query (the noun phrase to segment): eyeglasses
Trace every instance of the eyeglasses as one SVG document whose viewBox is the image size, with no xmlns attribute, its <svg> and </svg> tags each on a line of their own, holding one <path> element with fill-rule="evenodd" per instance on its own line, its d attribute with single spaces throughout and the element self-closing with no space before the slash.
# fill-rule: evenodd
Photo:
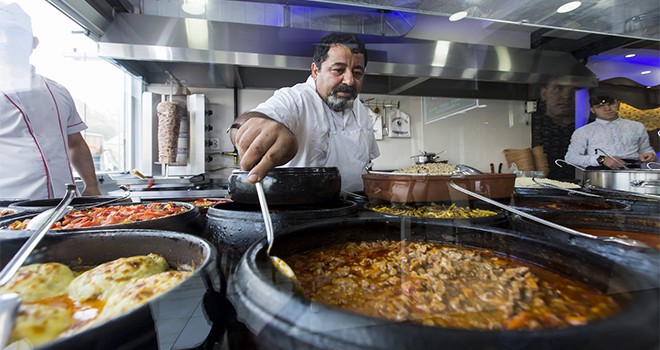
<svg viewBox="0 0 660 350">
<path fill-rule="evenodd" d="M 617 102 L 616 101 L 612 101 L 608 102 L 604 101 L 598 104 L 593 105 L 592 108 L 602 108 L 606 106 L 610 107 L 614 107 L 615 106 Z"/>
</svg>

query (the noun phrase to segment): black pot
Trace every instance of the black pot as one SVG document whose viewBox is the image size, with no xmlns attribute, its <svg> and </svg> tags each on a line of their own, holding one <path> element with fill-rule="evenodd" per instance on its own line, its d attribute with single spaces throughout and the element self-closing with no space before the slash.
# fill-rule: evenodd
<svg viewBox="0 0 660 350">
<path fill-rule="evenodd" d="M 215 248 L 205 240 L 190 235 L 166 231 L 148 230 L 111 230 L 67 234 L 47 234 L 25 264 L 41 262 L 60 262 L 73 267 L 95 265 L 123 257 L 156 253 L 164 256 L 174 268 L 185 265 L 195 267 L 195 272 L 181 284 L 141 306 L 121 316 L 71 336 L 59 339 L 43 345 L 38 349 L 121 349 L 192 348 L 207 343 L 213 344 L 224 332 L 223 304 L 225 289 L 223 278 L 218 268 L 218 257 Z M 2 240 L 0 247 L 0 263 L 4 266 L 26 240 L 18 239 Z"/>
<path fill-rule="evenodd" d="M 587 197 L 567 196 L 535 196 L 514 194 L 511 201 L 510 205 L 525 212 L 535 215 L 541 213 L 556 211 L 581 212 L 604 211 L 614 212 L 629 211 L 630 207 L 628 204 L 614 200 Z"/>
<path fill-rule="evenodd" d="M 24 201 L 28 200 L 24 198 L 0 198 L 0 207 L 6 207 L 12 204 L 13 203 Z"/>
<path fill-rule="evenodd" d="M 494 211 L 498 214 L 486 217 L 464 218 L 449 218 L 445 219 L 439 218 L 420 218 L 411 216 L 409 217 L 424 221 L 437 222 L 449 225 L 477 225 L 490 226 L 502 228 L 509 228 L 509 223 L 508 214 L 504 211 L 498 208 L 494 208 L 488 204 L 483 204 L 476 203 L 471 207 Z M 378 212 L 372 209 L 373 208 L 378 206 L 377 202 L 369 203 L 364 205 L 365 208 L 374 214 L 374 216 L 379 216 L 389 218 L 398 218 L 400 215 Z M 462 203 L 457 203 L 458 206 L 469 207 L 468 203 L 460 204 Z"/>
<path fill-rule="evenodd" d="M 291 205 L 321 203 L 339 199 L 341 187 L 341 176 L 338 168 L 334 167 L 286 167 L 272 169 L 261 182 L 269 205 Z M 259 204 L 255 185 L 247 181 L 249 171 L 233 170 L 229 178 L 228 185 L 229 198 L 235 202 L 253 204 Z"/>
<path fill-rule="evenodd" d="M 183 213 L 158 219 L 121 224 L 93 227 L 88 227 L 84 229 L 66 229 L 55 231 L 60 233 L 71 232 L 78 232 L 82 230 L 95 231 L 100 230 L 123 229 L 157 229 L 195 234 L 201 233 L 202 225 L 199 210 L 195 205 L 189 203 L 172 201 L 171 203 L 189 208 L 189 210 Z M 7 234 L 0 235 L 2 239 L 13 232 L 20 233 L 16 231 L 6 230 L 7 226 L 17 220 L 24 220 L 38 215 L 38 213 L 33 212 L 6 220 L 0 220 L 0 229 Z M 119 205 L 135 205 L 133 202 Z"/>
<path fill-rule="evenodd" d="M 259 205 L 254 205 L 231 202 L 214 205 L 207 212 L 203 236 L 214 244 L 223 257 L 222 267 L 225 274 L 230 274 L 246 250 L 254 243 L 266 237 L 265 227 L 262 214 Z M 269 206 L 275 237 L 279 235 L 279 231 L 292 226 L 332 218 L 350 217 L 357 215 L 358 207 L 354 202 L 341 200 L 324 203 L 295 206 Z"/>
<path fill-rule="evenodd" d="M 10 204 L 9 207 L 15 207 L 20 208 L 28 212 L 40 212 L 55 207 L 61 202 L 61 198 L 54 198 L 50 199 L 28 200 L 15 202 Z M 74 206 L 92 205 L 118 198 L 114 196 L 90 196 L 86 197 L 74 197 L 70 205 L 76 207 Z M 123 203 L 128 205 L 132 201 L 128 198 L 114 203 L 112 204 L 115 205 Z"/>
<path fill-rule="evenodd" d="M 399 239 L 403 236 L 411 240 L 443 242 L 488 249 L 540 265 L 619 296 L 627 301 L 622 311 L 608 318 L 585 325 L 560 329 L 525 331 L 476 331 L 424 326 L 410 323 L 401 323 L 350 313 L 314 302 L 292 293 L 290 281 L 275 272 L 265 253 L 266 243 L 264 239 L 248 249 L 234 274 L 229 277 L 227 296 L 236 308 L 238 316 L 250 330 L 249 335 L 259 349 L 421 349 L 436 347 L 446 349 L 651 349 L 659 347 L 658 331 L 660 316 L 657 270 L 660 263 L 655 255 L 656 270 L 653 276 L 641 273 L 629 267 L 636 262 L 616 263 L 603 254 L 595 254 L 575 246 L 556 242 L 548 242 L 508 231 L 492 228 L 444 225 L 417 221 L 364 218 L 327 221 L 288 229 L 276 239 L 271 254 L 286 259 L 290 255 L 327 245 L 353 240 Z"/>
<path fill-rule="evenodd" d="M 651 248 L 660 249 L 660 218 L 656 215 L 650 215 L 632 212 L 619 212 L 615 214 L 610 212 L 569 212 L 553 211 L 555 212 L 537 213 L 535 216 L 557 224 L 578 230 L 585 229 L 585 233 L 595 234 L 590 229 L 610 231 L 614 234 L 620 233 L 629 238 L 634 238 L 635 233 L 645 234 L 641 238 L 642 242 L 647 244 Z M 563 242 L 572 243 L 577 239 L 572 235 L 529 220 L 516 215 L 509 215 L 511 226 L 516 231 L 539 236 L 549 240 L 558 240 Z M 592 240 L 580 238 L 578 244 L 591 249 L 601 249 L 604 245 L 592 244 Z M 626 249 L 626 246 L 621 246 L 621 249 Z"/>
</svg>

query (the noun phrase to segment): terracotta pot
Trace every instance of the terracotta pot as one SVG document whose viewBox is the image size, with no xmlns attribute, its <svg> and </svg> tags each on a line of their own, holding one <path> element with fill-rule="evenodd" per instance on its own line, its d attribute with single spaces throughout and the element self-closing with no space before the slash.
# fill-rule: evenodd
<svg viewBox="0 0 660 350">
<path fill-rule="evenodd" d="M 380 200 L 395 203 L 418 203 L 441 202 L 473 201 L 473 199 L 462 193 L 450 188 L 448 182 L 451 178 L 455 183 L 472 191 L 490 198 L 508 200 L 514 192 L 516 174 L 499 173 L 451 176 L 453 175 L 446 175 L 402 174 L 381 172 L 377 173 L 372 172 L 362 175 L 365 195 L 371 200 Z"/>
</svg>

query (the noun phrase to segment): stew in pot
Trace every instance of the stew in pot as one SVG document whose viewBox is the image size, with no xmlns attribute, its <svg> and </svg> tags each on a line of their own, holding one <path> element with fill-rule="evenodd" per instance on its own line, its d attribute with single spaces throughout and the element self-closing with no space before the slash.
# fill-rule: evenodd
<svg viewBox="0 0 660 350">
<path fill-rule="evenodd" d="M 491 251 L 437 243 L 415 242 L 377 241 L 373 242 L 352 242 L 334 245 L 286 258 L 302 285 L 305 295 L 312 300 L 352 312 L 399 321 L 406 321 L 441 327 L 488 330 L 507 329 L 534 329 L 555 328 L 582 325 L 594 320 L 604 318 L 619 311 L 620 307 L 613 298 L 585 285 L 537 266 L 496 254 Z"/>
</svg>

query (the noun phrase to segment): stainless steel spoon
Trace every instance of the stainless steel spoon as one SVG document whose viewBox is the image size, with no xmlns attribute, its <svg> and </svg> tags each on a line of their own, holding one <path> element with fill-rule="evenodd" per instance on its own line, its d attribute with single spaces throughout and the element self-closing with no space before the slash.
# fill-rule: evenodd
<svg viewBox="0 0 660 350">
<path fill-rule="evenodd" d="M 54 208 L 46 220 L 40 222 L 41 224 L 0 272 L 0 286 L 4 285 L 12 279 L 19 269 L 53 224 L 72 208 L 68 206 L 74 197 L 76 188 L 74 184 L 67 184 L 67 188 L 66 193 L 59 204 Z M 8 341 L 13 328 L 15 317 L 21 302 L 20 295 L 13 293 L 0 294 L 0 349 L 4 349 Z"/>
<path fill-rule="evenodd" d="M 270 255 L 270 253 L 274 240 L 274 231 L 262 183 L 258 182 L 255 184 L 262 214 L 264 220 L 268 246 L 266 252 L 276 269 L 282 273 L 283 275 L 292 280 L 294 293 L 295 292 L 302 294 L 302 288 L 294 272 L 286 262 L 278 257 Z"/>
<path fill-rule="evenodd" d="M 461 192 L 508 211 L 516 214 L 528 219 L 570 234 L 586 238 L 597 240 L 612 242 L 628 246 L 644 248 L 649 248 L 647 245 L 636 240 L 616 237 L 603 237 L 592 235 L 577 231 L 567 227 L 548 221 L 496 201 L 492 199 L 478 194 L 455 184 L 451 178 L 448 183 L 451 187 Z"/>
</svg>

